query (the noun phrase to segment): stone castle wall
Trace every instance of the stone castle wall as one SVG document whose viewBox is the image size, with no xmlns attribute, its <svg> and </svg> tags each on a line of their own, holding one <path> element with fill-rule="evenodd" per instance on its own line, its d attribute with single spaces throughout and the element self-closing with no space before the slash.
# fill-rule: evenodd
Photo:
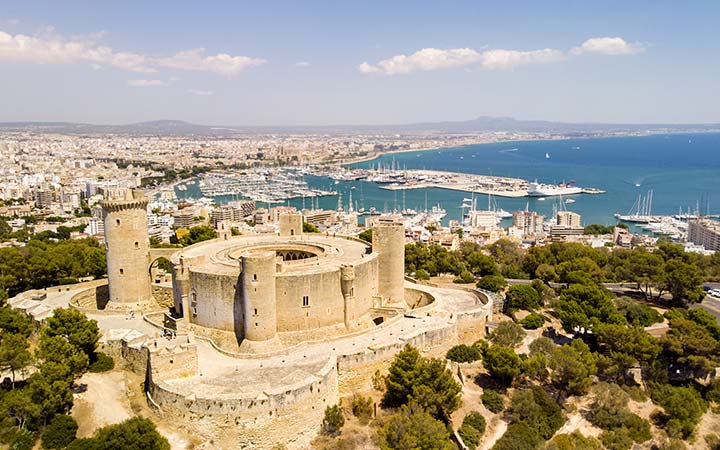
<svg viewBox="0 0 720 450">
<path fill-rule="evenodd" d="M 340 269 L 335 268 L 304 272 L 280 272 L 274 275 L 275 287 L 277 331 L 281 333 L 304 331 L 344 324 L 346 320 L 345 306 L 348 306 L 347 317 L 351 329 L 361 328 L 367 325 L 369 312 L 377 295 L 378 261 L 377 256 L 370 254 L 361 263 L 353 266 L 355 278 L 352 282 L 352 295 L 346 303 L 342 290 Z M 228 270 L 223 273 L 213 273 L 189 268 L 188 304 L 189 322 L 201 327 L 223 331 L 219 334 L 209 330 L 197 332 L 208 337 L 233 333 L 238 340 L 243 338 L 245 313 L 243 305 L 243 296 L 237 291 L 242 289 L 240 268 L 236 271 Z M 176 276 L 176 296 L 181 295 L 183 279 Z M 252 314 L 255 308 L 250 306 Z M 306 303 L 302 297 L 307 297 Z"/>
<path fill-rule="evenodd" d="M 225 274 L 212 273 L 190 269 L 190 286 L 188 302 L 189 314 L 188 318 L 191 323 L 204 327 L 217 329 L 235 333 L 236 329 L 241 337 L 243 324 L 242 319 L 242 305 L 237 297 L 238 293 L 240 271 L 239 267 L 236 274 Z"/>
<path fill-rule="evenodd" d="M 165 418 L 183 424 L 191 429 L 200 429 L 221 439 L 223 435 L 234 443 L 233 447 L 240 448 L 247 446 L 251 448 L 270 449 L 282 436 L 284 441 L 305 440 L 315 433 L 323 418 L 325 407 L 338 403 L 338 391 L 336 361 L 332 356 L 322 368 L 310 377 L 293 384 L 242 395 L 230 395 L 216 398 L 188 397 L 173 390 L 172 384 L 161 381 L 152 381 L 149 385 L 149 395 L 152 404 L 157 405 L 159 414 Z"/>
</svg>

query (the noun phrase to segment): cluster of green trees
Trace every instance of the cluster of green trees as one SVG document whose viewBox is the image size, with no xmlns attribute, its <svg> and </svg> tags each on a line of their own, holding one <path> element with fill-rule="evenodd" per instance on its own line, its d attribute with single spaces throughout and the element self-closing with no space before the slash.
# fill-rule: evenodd
<svg viewBox="0 0 720 450">
<path fill-rule="evenodd" d="M 651 438 L 650 429 L 650 424 L 639 416 L 631 412 L 628 407 L 629 394 L 616 384 L 600 383 L 593 388 L 595 399 L 589 410 L 587 417 L 590 422 L 603 430 L 600 438 L 604 446 L 610 450 L 623 450 L 629 448 L 635 443 L 640 444 L 647 441 Z"/>
<path fill-rule="evenodd" d="M 509 425 L 506 431 L 493 447 L 493 450 L 533 450 L 538 448 L 543 442 L 547 440 L 561 427 L 565 420 L 560 406 L 539 386 L 532 386 L 531 388 L 516 391 L 512 396 L 510 408 L 508 414 Z"/>
<path fill-rule="evenodd" d="M 591 224 L 584 227 L 584 234 L 589 235 L 598 235 L 613 234 L 615 227 L 621 228 L 628 229 L 627 225 L 623 223 L 617 223 L 619 224 L 606 226 L 599 224 Z"/>
<path fill-rule="evenodd" d="M 102 277 L 106 272 L 105 251 L 95 239 L 71 240 L 65 240 L 59 241 L 31 239 L 24 247 L 6 247 L 0 248 L 0 290 L 4 290 L 11 296 L 29 289 L 39 289 L 62 284 L 72 283 L 83 277 Z"/>
<path fill-rule="evenodd" d="M 55 232 L 48 230 L 35 234 L 31 234 L 32 229 L 24 228 L 13 232 L 12 229 L 5 218 L 0 218 L 0 241 L 17 240 L 22 242 L 26 242 L 31 239 L 41 240 L 45 241 L 50 240 L 68 240 L 73 232 L 82 232 L 86 228 L 84 224 L 70 227 L 66 226 L 58 226 Z M 26 225 L 31 225 L 37 223 L 38 219 L 32 216 L 24 216 L 20 218 L 25 219 Z M 65 219 L 58 217 L 47 217 L 43 220 L 48 223 L 59 222 L 64 222 Z"/>
<path fill-rule="evenodd" d="M 442 273 L 452 273 L 459 279 L 478 279 L 477 287 L 505 294 L 505 305 L 512 316 L 518 309 L 532 312 L 519 325 L 511 321 L 502 322 L 489 337 L 490 344 L 481 340 L 471 346 L 459 345 L 451 349 L 445 357 L 456 362 L 481 361 L 489 376 L 499 385 L 516 387 L 506 418 L 511 421 L 508 430 L 495 446 L 495 450 L 536 448 L 559 428 L 563 421 L 559 403 L 569 396 L 588 395 L 597 376 L 602 382 L 593 389 L 594 402 L 588 408 L 587 419 L 604 430 L 599 440 L 575 433 L 559 436 L 546 444 L 547 448 L 604 448 L 622 450 L 650 439 L 650 423 L 629 410 L 627 393 L 635 383 L 637 372 L 648 382 L 651 398 L 661 411 L 651 419 L 668 433 L 672 446 L 691 435 L 710 402 L 720 402 L 720 382 L 705 386 L 697 383 L 720 365 L 720 331 L 715 318 L 703 310 L 685 306 L 702 299 L 701 281 L 720 278 L 720 254 L 705 256 L 685 252 L 679 245 L 661 241 L 654 251 L 643 249 L 596 249 L 575 243 L 558 243 L 522 250 L 510 242 L 501 240 L 485 248 L 466 243 L 455 253 L 440 247 L 415 244 L 406 247 L 407 272 L 430 276 Z M 545 322 L 543 315 L 556 317 L 565 331 L 575 338 L 561 346 L 544 336 L 532 342 L 528 353 L 519 355 L 515 349 L 525 336 L 524 328 L 535 329 Z M 646 303 L 626 297 L 616 298 L 600 284 L 608 282 L 633 283 L 644 295 Z M 504 399 L 496 392 L 487 389 L 482 401 L 493 413 L 503 412 Z M 644 328 L 664 320 L 668 320 L 669 330 L 661 339 L 651 336 Z M 662 315 L 650 305 L 667 297 L 677 306 Z M 507 287 L 505 277 L 533 279 L 532 284 Z M 591 227 L 588 232 L 603 232 L 597 227 Z M 472 443 L 474 434 L 466 433 Z"/>
<path fill-rule="evenodd" d="M 407 244 L 405 248 L 405 264 L 406 272 L 416 274 L 420 273 L 432 276 L 445 273 L 451 273 L 463 279 L 467 279 L 472 282 L 475 276 L 494 275 L 499 273 L 497 266 L 492 257 L 484 253 L 482 247 L 477 244 L 463 241 L 458 251 L 452 252 L 439 245 L 428 245 L 420 243 Z"/>
<path fill-rule="evenodd" d="M 168 442 L 156 432 L 152 423 L 144 419 L 131 419 L 121 424 L 101 429 L 92 439 L 76 439 L 77 423 L 68 415 L 73 405 L 73 389 L 77 379 L 89 370 L 97 372 L 113 369 L 112 358 L 95 350 L 100 334 L 97 323 L 75 309 L 57 309 L 41 328 L 36 330 L 28 318 L 7 305 L 0 305 L 0 369 L 11 372 L 11 382 L 0 386 L 0 431 L 0 442 L 14 449 L 31 449 L 39 437 L 45 449 L 61 449 L 68 448 L 78 450 L 141 448 L 164 450 L 169 449 Z"/>
<path fill-rule="evenodd" d="M 97 358 L 95 348 L 100 334 L 95 321 L 90 321 L 79 311 L 67 309 L 57 309 L 53 317 L 49 318 L 45 326 L 35 333 L 29 319 L 4 304 L 0 309 L 0 353 L 2 368 L 12 373 L 12 384 L 0 390 L 0 408 L 3 424 L 15 431 L 4 437 L 12 447 L 16 442 L 34 441 L 35 433 L 48 426 L 55 416 L 69 413 L 73 402 L 72 389 L 75 379 L 82 375 Z M 15 380 L 17 374 L 32 366 L 36 370 L 28 377 L 20 381 Z M 36 344 L 35 352 L 30 353 L 31 341 Z"/>
<path fill-rule="evenodd" d="M 524 250 L 509 240 L 500 240 L 484 248 L 474 243 L 463 242 L 458 251 L 450 251 L 441 246 L 418 243 L 406 245 L 406 271 L 422 279 L 444 273 L 456 275 L 458 282 L 471 282 L 480 277 L 478 287 L 496 292 L 501 291 L 505 286 L 504 278 L 539 279 L 547 283 L 555 282 L 565 284 L 594 284 L 604 282 L 620 282 L 633 283 L 650 299 L 660 300 L 663 294 L 670 294 L 676 302 L 683 300 L 694 302 L 701 300 L 704 295 L 701 286 L 703 279 L 720 279 L 720 253 L 709 256 L 685 252 L 682 246 L 661 240 L 655 252 L 643 248 L 629 249 L 597 249 L 578 243 L 556 243 Z"/>
<path fill-rule="evenodd" d="M 204 241 L 214 239 L 217 237 L 217 233 L 212 227 L 204 225 L 198 225 L 190 228 L 187 233 L 178 238 L 178 243 L 184 246 L 188 246 Z"/>
<path fill-rule="evenodd" d="M 444 360 L 422 357 L 415 347 L 408 345 L 394 359 L 385 380 L 385 390 L 381 405 L 387 408 L 399 408 L 397 412 L 391 416 L 378 432 L 381 448 L 392 449 L 416 448 L 421 450 L 440 449 L 453 449 L 444 420 L 461 405 L 459 396 L 461 385 L 455 381 Z"/>
</svg>

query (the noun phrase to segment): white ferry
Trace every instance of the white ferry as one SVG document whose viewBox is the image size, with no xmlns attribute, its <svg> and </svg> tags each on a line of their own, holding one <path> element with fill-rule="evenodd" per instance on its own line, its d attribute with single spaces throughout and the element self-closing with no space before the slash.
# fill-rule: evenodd
<svg viewBox="0 0 720 450">
<path fill-rule="evenodd" d="M 563 183 L 556 185 L 541 184 L 536 181 L 528 184 L 527 196 L 538 197 L 557 196 L 564 195 L 579 194 L 583 192 L 582 188 Z"/>
</svg>

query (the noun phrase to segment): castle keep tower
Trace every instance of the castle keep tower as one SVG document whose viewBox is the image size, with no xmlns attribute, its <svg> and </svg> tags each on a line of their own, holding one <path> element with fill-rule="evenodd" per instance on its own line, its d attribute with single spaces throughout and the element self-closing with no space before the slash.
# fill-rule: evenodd
<svg viewBox="0 0 720 450">
<path fill-rule="evenodd" d="M 378 293 L 383 297 L 383 305 L 387 306 L 406 307 L 404 300 L 404 247 L 405 237 L 403 224 L 397 223 L 377 223 L 372 230 L 372 250 L 379 254 L 378 265 Z"/>
<path fill-rule="evenodd" d="M 241 257 L 242 273 L 243 321 L 244 339 L 240 346 L 242 352 L 251 352 L 266 351 L 279 347 L 279 340 L 277 336 L 276 284 L 275 276 L 277 256 L 275 251 L 260 251 L 246 254 Z"/>
<path fill-rule="evenodd" d="M 132 309 L 141 304 L 146 304 L 152 301 L 149 271 L 149 241 L 147 227 L 147 209 L 148 201 L 142 190 L 133 190 L 127 189 L 114 192 L 101 202 L 105 232 L 107 271 L 110 297 L 107 309 Z"/>
</svg>

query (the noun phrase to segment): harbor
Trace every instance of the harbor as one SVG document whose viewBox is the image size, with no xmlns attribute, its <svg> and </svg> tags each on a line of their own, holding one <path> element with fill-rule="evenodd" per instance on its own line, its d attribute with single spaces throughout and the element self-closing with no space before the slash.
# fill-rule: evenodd
<svg viewBox="0 0 720 450">
<path fill-rule="evenodd" d="M 209 197 L 232 196 L 264 203 L 282 203 L 290 199 L 335 196 L 337 192 L 309 187 L 307 182 L 303 178 L 302 174 L 295 170 L 280 170 L 264 169 L 251 172 L 211 172 L 201 177 L 198 183 L 200 190 L 204 196 Z M 187 184 L 177 188 L 181 190 L 187 189 Z"/>
<path fill-rule="evenodd" d="M 554 184 L 544 184 L 519 178 L 433 170 L 415 170 L 399 169 L 392 166 L 375 169 L 357 169 L 333 171 L 327 175 L 337 181 L 352 181 L 363 180 L 380 185 L 381 189 L 393 191 L 400 190 L 438 188 L 476 194 L 482 194 L 500 197 L 514 198 L 531 197 L 547 197 L 580 194 L 602 194 L 606 191 L 595 188 L 585 188 L 574 185 L 575 180 Z"/>
</svg>

